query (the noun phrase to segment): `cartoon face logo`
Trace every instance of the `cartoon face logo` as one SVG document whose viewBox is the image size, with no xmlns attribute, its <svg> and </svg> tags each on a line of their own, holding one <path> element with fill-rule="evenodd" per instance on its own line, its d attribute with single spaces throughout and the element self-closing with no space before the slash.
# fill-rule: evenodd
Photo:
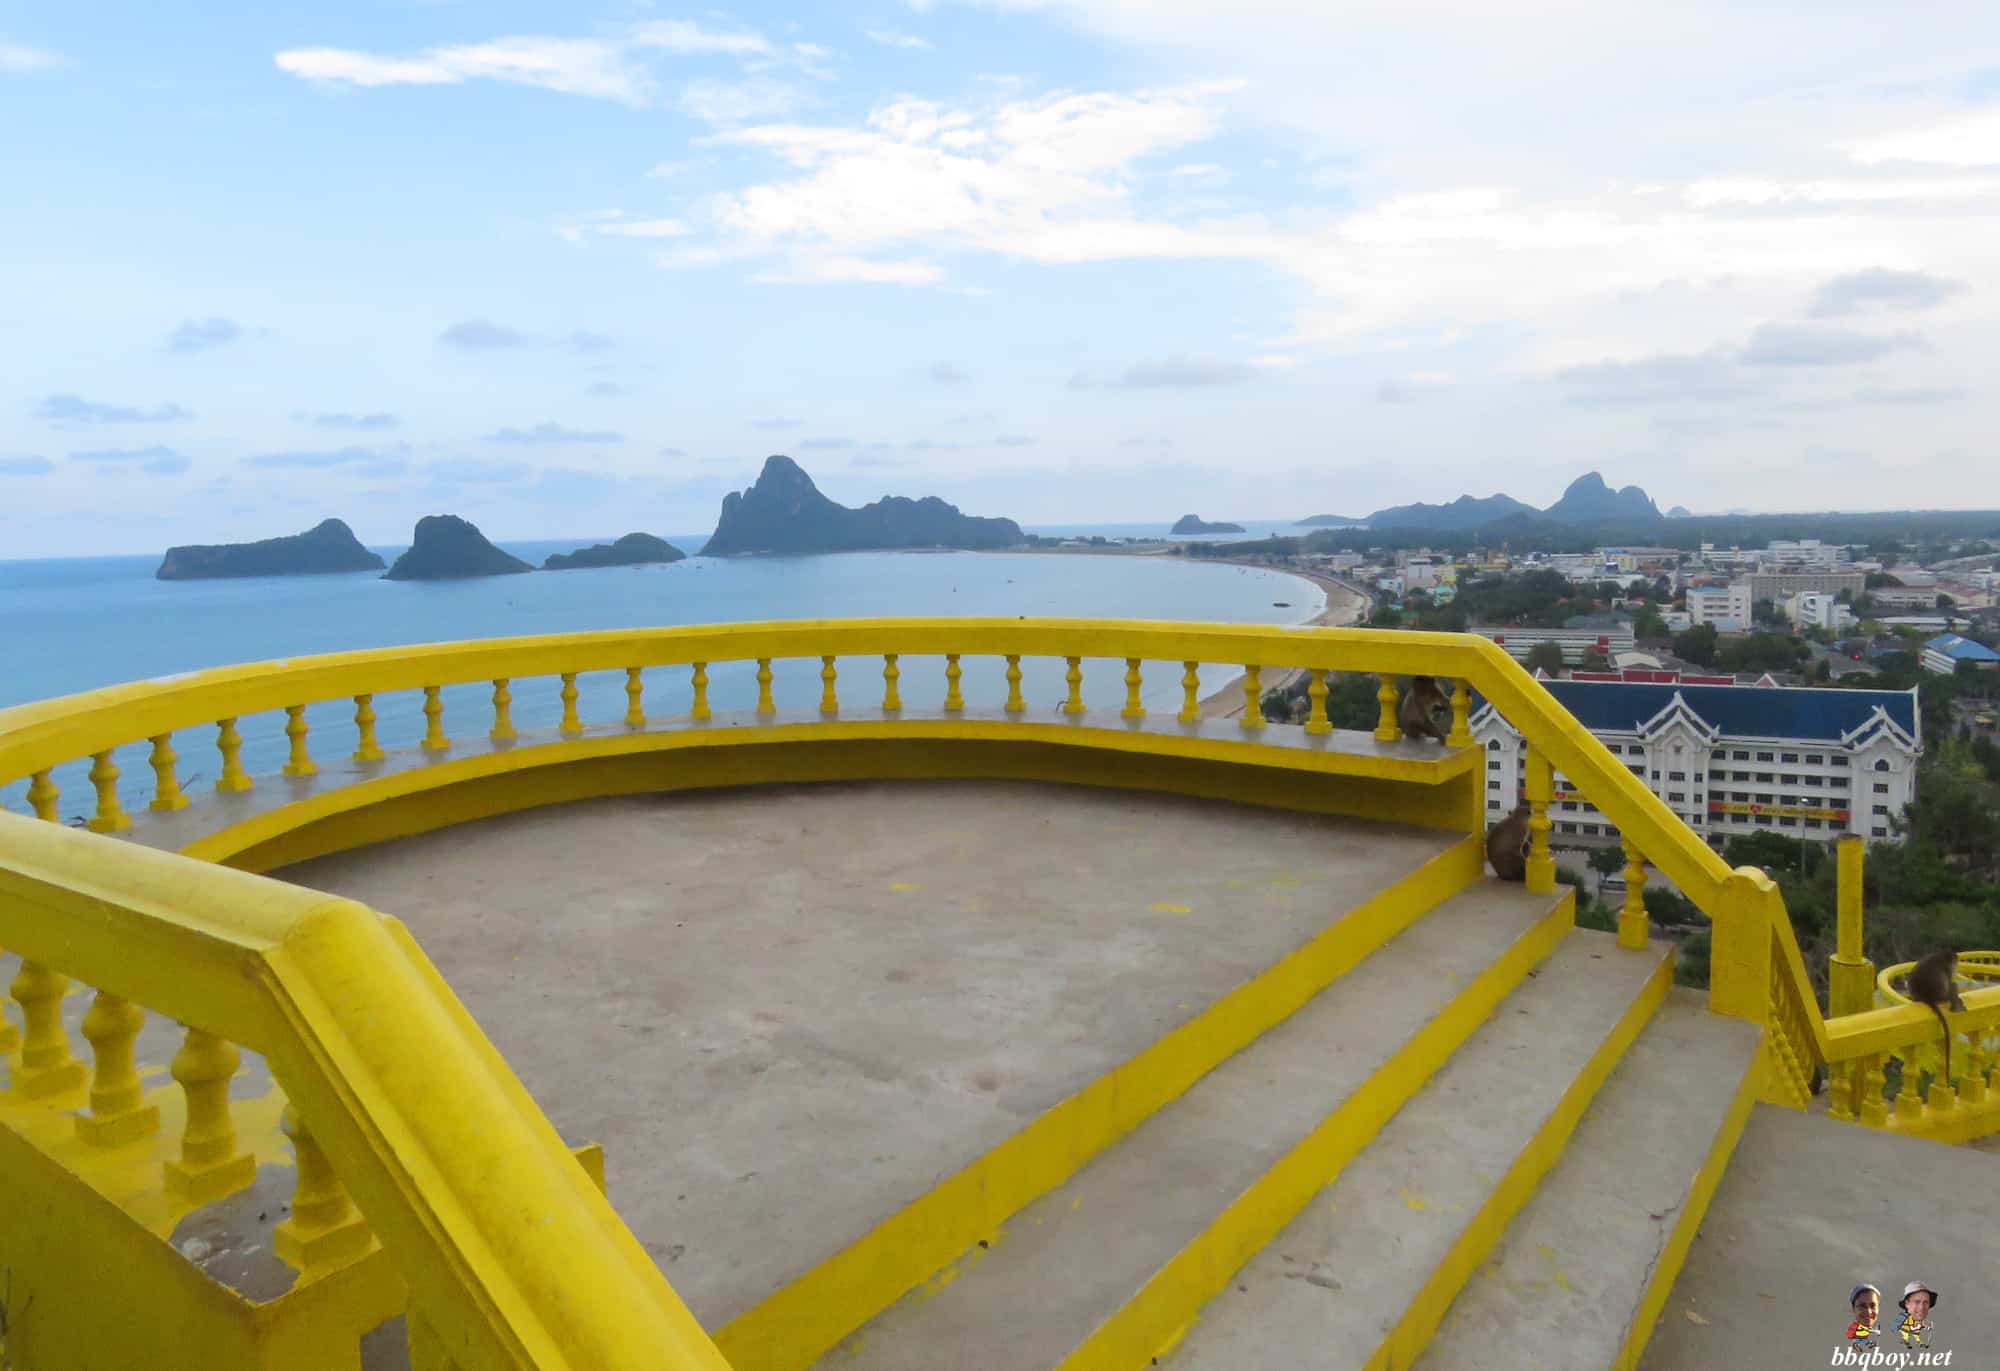
<svg viewBox="0 0 2000 1371">
<path fill-rule="evenodd" d="M 1868 1348 L 1876 1346 L 1875 1340 L 1879 1333 L 1877 1322 L 1879 1318 L 1881 1298 L 1879 1289 L 1871 1284 L 1864 1283 L 1854 1286 L 1850 1293 L 1849 1303 L 1852 1318 L 1846 1329 L 1846 1340 L 1850 1345 Z"/>
<path fill-rule="evenodd" d="M 1928 1348 L 1927 1334 L 1931 1327 L 1930 1314 L 1938 1302 L 1938 1295 L 1921 1281 L 1911 1281 L 1905 1288 L 1898 1305 L 1904 1312 L 1898 1327 L 1898 1332 L 1906 1348 Z"/>
</svg>

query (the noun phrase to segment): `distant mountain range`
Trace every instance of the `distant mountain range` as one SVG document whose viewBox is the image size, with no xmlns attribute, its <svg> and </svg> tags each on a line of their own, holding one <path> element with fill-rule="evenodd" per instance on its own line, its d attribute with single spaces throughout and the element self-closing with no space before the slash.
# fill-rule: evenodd
<svg viewBox="0 0 2000 1371">
<path fill-rule="evenodd" d="M 1655 524 L 1669 517 L 1691 517 L 1685 508 L 1677 506 L 1671 515 L 1663 515 L 1651 497 L 1636 484 L 1613 490 L 1595 470 L 1573 481 L 1558 501 L 1543 510 L 1501 493 L 1482 498 L 1464 495 L 1447 504 L 1416 503 L 1380 509 L 1360 520 L 1331 515 L 1315 515 L 1298 522 L 1318 526 L 1365 526 L 1372 529 L 1415 528 L 1454 531 L 1482 528 L 1502 521 L 1519 522 L 1548 521 L 1563 524 L 1614 524 L 1626 526 Z"/>
<path fill-rule="evenodd" d="M 1013 519 L 970 517 L 940 498 L 888 496 L 857 509 L 838 504 L 819 492 L 809 476 L 789 456 L 769 456 L 755 483 L 745 491 L 728 493 L 722 503 L 716 530 L 702 550 L 707 557 L 748 554 L 801 554 L 860 550 L 937 547 L 991 549 L 1020 545 L 1026 538 Z"/>
</svg>

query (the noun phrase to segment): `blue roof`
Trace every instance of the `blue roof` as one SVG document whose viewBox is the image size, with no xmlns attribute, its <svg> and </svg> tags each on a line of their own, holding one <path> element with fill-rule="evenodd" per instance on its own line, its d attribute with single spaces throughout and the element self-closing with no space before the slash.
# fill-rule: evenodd
<svg viewBox="0 0 2000 1371">
<path fill-rule="evenodd" d="M 1694 713 L 1720 732 L 1734 736 L 1811 739 L 1834 742 L 1867 722 L 1879 706 L 1910 737 L 1919 737 L 1915 696 L 1907 691 L 1604 682 L 1552 679 L 1541 682 L 1583 725 L 1594 732 L 1635 731 L 1662 711 L 1678 693 Z"/>
<path fill-rule="evenodd" d="M 2000 654 L 1979 643 L 1955 634 L 1944 634 L 1925 643 L 1926 648 L 1960 661 L 1987 662 L 2000 662 Z"/>
</svg>

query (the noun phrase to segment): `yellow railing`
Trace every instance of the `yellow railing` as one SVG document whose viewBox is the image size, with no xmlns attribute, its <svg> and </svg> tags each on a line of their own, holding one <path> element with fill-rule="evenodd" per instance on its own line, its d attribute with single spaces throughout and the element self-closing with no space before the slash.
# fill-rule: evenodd
<svg viewBox="0 0 2000 1371">
<path fill-rule="evenodd" d="M 1955 1143 L 2000 1131 L 2000 1095 L 1987 1081 L 1996 1062 L 1995 1039 L 2000 1036 L 2000 986 L 1963 992 L 1965 1012 L 1948 1014 L 1952 1038 L 1950 1076 L 1944 1070 L 1943 1033 L 1932 1010 L 1909 1002 L 1897 985 L 1915 964 L 1905 963 L 1884 968 L 1876 978 L 1877 1008 L 1829 1019 L 1829 1114 L 1835 1118 Z M 1959 975 L 1984 980 L 2000 980 L 2000 953 L 1962 954 Z M 1892 1105 L 1888 1096 L 1888 1066 L 1897 1062 L 1899 1081 Z"/>
<path fill-rule="evenodd" d="M 301 1194 L 290 1252 L 341 1250 L 354 1223 L 343 1186 L 407 1283 L 418 1337 L 467 1366 L 721 1366 L 716 1351 L 399 923 L 354 904 L 158 851 L 0 814 L 0 943 L 24 958 L 14 989 L 26 1021 L 16 1082 L 25 1093 L 81 1089 L 83 1067 L 70 1058 L 57 1011 L 66 976 L 98 990 L 83 1030 L 97 1054 L 83 1131 L 110 1145 L 147 1125 L 130 1070 L 141 1005 L 190 1026 L 174 1075 L 187 1094 L 187 1131 L 168 1179 L 195 1194 L 225 1193 L 244 1182 L 227 1103 L 236 1043 L 264 1054 L 291 1103 Z M 1731 870 L 1502 649 L 1480 636 L 1391 631 L 1046 619 L 908 619 L 758 623 L 446 643 L 243 665 L 114 687 L 0 711 L 0 786 L 25 779 L 38 817 L 59 817 L 55 770 L 89 757 L 95 832 L 127 830 L 115 752 L 145 742 L 155 782 L 150 808 L 169 815 L 192 803 L 181 781 L 175 735 L 212 727 L 222 797 L 267 785 L 243 766 L 241 719 L 283 711 L 287 778 L 315 776 L 307 706 L 352 699 L 357 776 L 392 762 L 377 736 L 375 702 L 392 692 L 422 692 L 421 754 L 449 762 L 455 733 L 480 732 L 486 750 L 581 749 L 610 732 L 643 735 L 665 724 L 645 711 L 646 672 L 685 669 L 689 707 L 670 727 L 698 731 L 723 724 L 708 698 L 712 666 L 756 662 L 757 702 L 716 744 L 757 741 L 759 722 L 805 739 L 862 727 L 881 737 L 978 714 L 990 737 L 1065 724 L 1082 746 L 1121 747 L 1120 731 L 1276 743 L 1259 705 L 1276 672 L 1308 673 L 1306 739 L 1329 743 L 1328 673 L 1367 672 L 1381 677 L 1374 741 L 1397 739 L 1395 678 L 1424 674 L 1452 683 L 1452 743 L 1466 745 L 1469 691 L 1478 690 L 1529 741 L 1530 886 L 1553 889 L 1548 810 L 1556 769 L 1622 832 L 1635 868 L 1642 853 L 1714 921 L 1711 1006 L 1768 1025 L 1770 1097 L 1798 1104 L 1815 1067 L 1832 1056 L 1777 889 L 1755 869 Z M 546 739 L 523 738 L 512 721 L 516 686 L 539 676 L 560 680 L 561 722 Z M 1216 663 L 1241 674 L 1242 715 L 1228 724 L 1202 724 L 1201 668 Z M 818 663 L 818 698 L 807 710 L 779 713 L 772 663 L 795 658 Z M 970 657 L 1005 661 L 1006 700 L 996 711 L 970 708 L 960 684 Z M 579 674 L 619 673 L 626 707 L 615 721 L 582 718 Z M 444 688 L 490 682 L 488 708 L 474 725 L 445 717 Z M 1061 661 L 1063 697 L 1028 703 L 1021 661 Z M 1085 663 L 1093 679 L 1109 658 L 1123 707 L 1093 710 L 1084 699 Z M 1172 715 L 1148 717 L 1143 684 L 1164 663 L 1180 701 Z M 1619 925 L 1626 940 L 1644 942 L 1645 918 L 1635 880 Z M 920 684 L 908 669 L 921 656 L 942 659 L 936 679 Z M 864 690 L 846 689 L 856 659 L 869 659 Z M 1477 799 L 1452 821 L 1480 824 Z"/>
</svg>

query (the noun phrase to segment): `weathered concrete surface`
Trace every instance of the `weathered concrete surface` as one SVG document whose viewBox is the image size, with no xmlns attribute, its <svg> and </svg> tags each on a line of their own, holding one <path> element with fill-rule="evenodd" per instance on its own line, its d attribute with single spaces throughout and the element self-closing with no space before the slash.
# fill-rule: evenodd
<svg viewBox="0 0 2000 1371">
<path fill-rule="evenodd" d="M 567 1139 L 605 1143 L 610 1198 L 705 1324 L 723 1323 L 1301 943 L 1339 914 L 1450 845 L 1450 834 L 1175 799 L 1012 782 L 799 787 L 593 801 L 482 822 L 289 868 L 283 878 L 362 899 L 404 919 Z"/>
<path fill-rule="evenodd" d="M 821 1359 L 822 1371 L 1043 1371 L 1060 1363 L 1235 1200 L 1366 1082 L 1489 967 L 1549 914 L 1557 897 L 1487 880 L 1446 900 L 1262 1037 L 1228 1060 L 1057 1189 L 1015 1215 L 989 1250 L 967 1253 L 950 1283 L 912 1293 Z"/>
<path fill-rule="evenodd" d="M 1669 950 L 1658 943 L 1639 953 L 1618 948 L 1612 935 L 1577 930 L 1525 981 L 1281 1233 L 1237 1273 L 1234 1287 L 1217 1297 L 1162 1365 L 1183 1371 L 1308 1367 L 1323 1371 L 1376 1365 L 1369 1360 L 1492 1197 L 1502 1179 L 1558 1107 L 1588 1061 L 1612 1032 Z"/>
<path fill-rule="evenodd" d="M 1615 1363 L 1664 1248 L 1686 1209 L 1692 1188 L 1729 1114 L 1760 1039 L 1755 1025 L 1708 1012 L 1703 991 L 1675 990 L 1617 1065 L 1573 1135 L 1562 1157 L 1461 1292 L 1416 1366 L 1417 1371 L 1453 1371 L 1474 1366 L 1542 1371 L 1600 1371 Z"/>
<path fill-rule="evenodd" d="M 1896 1304 L 1907 1282 L 1921 1280 L 1940 1294 L 1930 1338 L 1933 1353 L 1952 1352 L 1950 1367 L 2000 1366 L 2000 1160 L 1983 1151 L 1908 1138 L 1760 1104 L 1754 1111 L 1641 1363 L 1641 1371 L 1702 1371 L 1721 1366 L 1824 1367 L 1844 1340 L 1849 1290 L 1859 1282 L 1873 1283 L 1882 1290 L 1883 1352 L 1901 1352 Z"/>
</svg>

